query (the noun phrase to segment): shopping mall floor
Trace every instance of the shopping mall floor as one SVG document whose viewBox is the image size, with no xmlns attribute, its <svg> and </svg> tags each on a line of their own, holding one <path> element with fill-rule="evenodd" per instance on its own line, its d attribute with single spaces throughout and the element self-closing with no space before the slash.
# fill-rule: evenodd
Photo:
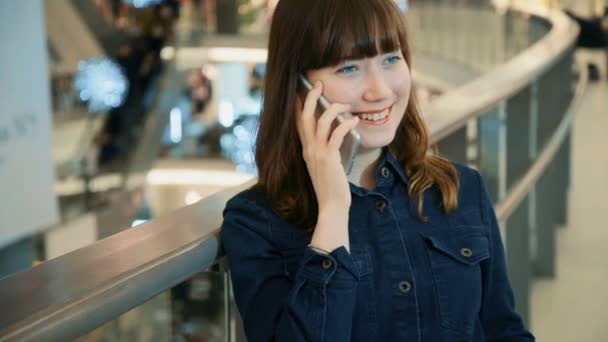
<svg viewBox="0 0 608 342">
<path fill-rule="evenodd" d="M 608 227 L 604 216 L 608 211 L 608 203 L 605 198 L 608 193 L 608 154 L 604 149 L 608 144 L 608 85 L 604 83 L 591 83 L 578 110 L 573 130 L 572 181 L 569 198 L 568 225 L 559 229 L 557 244 L 557 273 L 555 279 L 535 279 L 531 296 L 531 327 L 539 341 L 563 342 L 578 341 L 600 342 L 608 340 L 608 292 L 605 287 L 608 282 Z"/>
</svg>

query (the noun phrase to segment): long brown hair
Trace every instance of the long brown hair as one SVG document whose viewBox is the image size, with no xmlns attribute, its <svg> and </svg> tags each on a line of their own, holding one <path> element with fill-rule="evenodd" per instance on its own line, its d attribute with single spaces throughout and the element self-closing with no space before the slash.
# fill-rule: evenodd
<svg viewBox="0 0 608 342">
<path fill-rule="evenodd" d="M 254 189 L 262 192 L 277 213 L 289 222 L 311 229 L 316 225 L 318 210 L 316 196 L 302 156 L 302 148 L 296 129 L 295 107 L 297 92 L 297 75 L 306 71 L 339 64 L 343 60 L 371 57 L 401 49 L 407 64 L 411 69 L 411 54 L 402 15 L 393 0 L 280 0 L 276 8 L 271 25 L 266 71 L 264 99 L 255 151 L 259 177 Z M 420 113 L 413 89 L 405 115 L 389 148 L 410 177 L 409 196 L 417 200 L 420 219 L 424 221 L 423 212 L 424 192 L 435 184 L 441 193 L 443 210 L 449 213 L 457 207 L 457 197 L 459 185 L 457 172 L 452 163 L 436 154 L 427 154 L 429 147 L 429 135 Z"/>
</svg>

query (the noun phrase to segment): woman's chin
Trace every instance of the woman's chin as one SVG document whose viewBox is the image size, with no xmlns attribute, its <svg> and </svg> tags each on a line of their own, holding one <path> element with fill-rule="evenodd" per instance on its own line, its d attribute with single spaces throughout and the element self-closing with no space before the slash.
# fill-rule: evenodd
<svg viewBox="0 0 608 342">
<path fill-rule="evenodd" d="M 385 139 L 374 139 L 372 140 L 362 139 L 360 146 L 360 151 L 363 152 L 370 151 L 382 148 L 387 146 L 390 144 L 391 140 Z"/>
</svg>

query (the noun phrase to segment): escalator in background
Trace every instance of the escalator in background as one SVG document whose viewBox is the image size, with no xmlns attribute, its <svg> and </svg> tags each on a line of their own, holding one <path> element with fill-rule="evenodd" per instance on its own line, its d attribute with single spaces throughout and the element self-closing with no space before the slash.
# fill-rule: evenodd
<svg viewBox="0 0 608 342">
<path fill-rule="evenodd" d="M 126 37 L 124 33 L 107 22 L 92 0 L 82 1 L 57 0 L 47 2 L 46 11 L 49 57 L 53 95 L 53 120 L 54 126 L 53 153 L 56 166 L 56 177 L 55 192 L 58 197 L 61 209 L 62 223 L 53 229 L 64 229 L 91 216 L 103 221 L 103 230 L 92 234 L 94 240 L 130 226 L 137 213 L 125 210 L 137 195 L 141 179 L 133 180 L 131 174 L 136 171 L 145 173 L 157 157 L 162 132 L 167 124 L 169 113 L 184 84 L 183 77 L 168 60 L 161 60 L 157 50 L 149 51 L 143 37 Z M 104 55 L 120 66 L 130 82 L 126 100 L 118 107 L 95 113 L 87 109 L 74 88 L 74 79 L 80 61 Z M 132 55 L 125 55 L 114 43 L 129 47 Z M 121 218 L 107 223 L 103 217 Z M 130 25 L 138 25 L 137 20 L 133 20 Z M 87 238 L 80 241 L 88 245 Z M 172 44 L 163 40 L 162 44 Z"/>
<path fill-rule="evenodd" d="M 72 74 L 76 71 L 79 62 L 88 58 L 103 55 L 104 50 L 94 35 L 85 23 L 87 19 L 83 18 L 75 9 L 69 1 L 46 1 L 45 8 L 46 27 L 50 44 L 60 57 L 60 62 L 51 69 L 51 74 Z"/>
<path fill-rule="evenodd" d="M 70 5 L 78 14 L 81 19 L 91 33 L 97 40 L 106 52 L 117 51 L 123 38 L 120 34 L 117 34 L 117 30 L 110 21 L 111 20 L 106 19 L 96 4 L 96 1 L 89 0 L 85 1 L 79 0 L 65 0 L 61 1 Z M 110 1 L 113 3 L 117 1 Z"/>
</svg>

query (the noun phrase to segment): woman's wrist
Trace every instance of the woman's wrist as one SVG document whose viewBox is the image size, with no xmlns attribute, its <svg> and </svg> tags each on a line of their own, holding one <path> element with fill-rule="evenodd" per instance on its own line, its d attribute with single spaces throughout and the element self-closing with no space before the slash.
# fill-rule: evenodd
<svg viewBox="0 0 608 342">
<path fill-rule="evenodd" d="M 318 214 L 316 229 L 328 229 L 332 232 L 337 233 L 343 233 L 342 235 L 348 236 L 348 231 L 349 213 L 348 209 L 345 210 L 343 209 L 325 208 L 321 209 Z"/>
<path fill-rule="evenodd" d="M 349 205 L 338 203 L 328 203 L 324 204 L 320 204 L 318 211 L 318 220 L 333 219 L 338 219 L 342 218 L 348 222 L 348 218 L 350 209 Z"/>
<path fill-rule="evenodd" d="M 332 251 L 342 246 L 349 250 L 349 243 L 348 224 L 349 216 L 347 210 L 329 210 L 326 207 L 325 210 L 319 212 L 319 214 L 316 227 L 311 240 L 311 245 L 327 251 Z"/>
</svg>

